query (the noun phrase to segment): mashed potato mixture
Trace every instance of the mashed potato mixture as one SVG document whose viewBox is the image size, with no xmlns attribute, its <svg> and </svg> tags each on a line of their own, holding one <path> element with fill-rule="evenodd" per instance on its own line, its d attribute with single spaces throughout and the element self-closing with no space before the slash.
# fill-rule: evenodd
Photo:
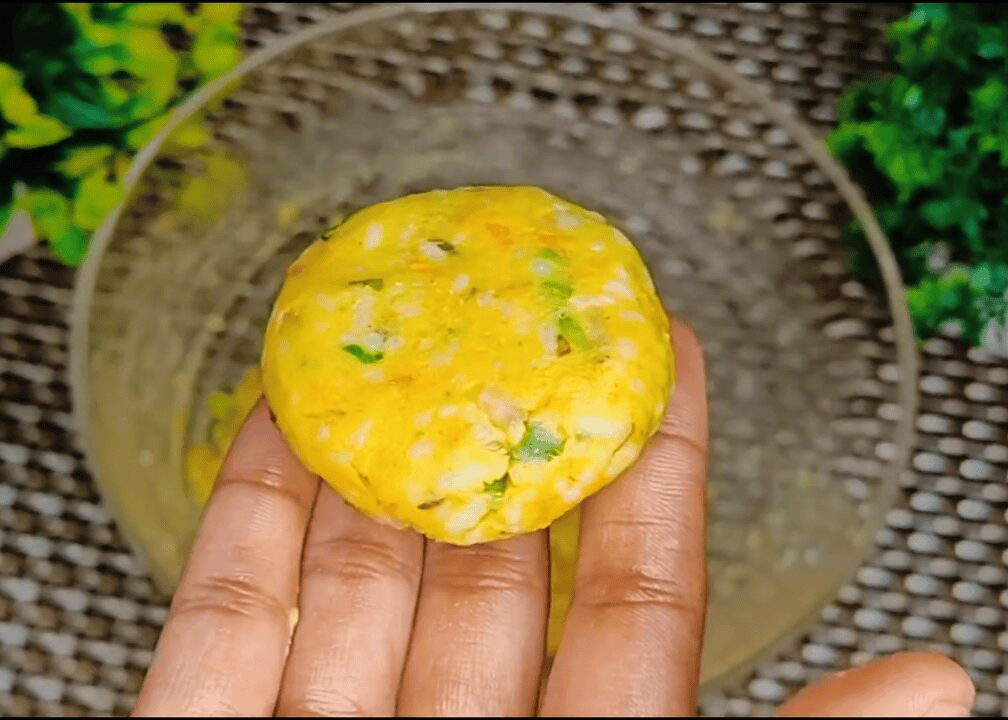
<svg viewBox="0 0 1008 720">
<path fill-rule="evenodd" d="M 634 460 L 660 423 L 673 378 L 667 319 L 642 260 L 628 238 L 598 215 L 533 187 L 474 187 L 412 195 L 366 208 L 323 235 L 290 266 L 267 329 L 262 357 L 262 383 L 279 427 L 302 462 L 361 511 L 377 519 L 417 530 L 435 540 L 457 544 L 478 543 L 542 529 L 619 475 Z"/>
<path fill-rule="evenodd" d="M 190 495 L 202 506 L 210 495 L 224 458 L 243 421 L 262 394 L 261 375 L 257 367 L 249 368 L 237 384 L 229 390 L 223 389 L 214 392 L 207 401 L 213 419 L 208 441 L 190 447 L 187 455 L 186 478 Z M 547 643 L 547 654 L 552 658 L 557 651 L 572 598 L 576 573 L 579 533 L 579 507 L 575 508 L 549 527 L 551 590 Z"/>
<path fill-rule="evenodd" d="M 472 379 L 479 373 L 489 374 L 492 380 L 485 385 L 503 389 L 502 381 L 514 382 L 513 397 L 530 397 L 537 402 L 522 406 L 514 405 L 522 424 L 517 448 L 525 437 L 526 424 L 543 417 L 543 408 L 571 408 L 571 398 L 565 401 L 560 389 L 567 387 L 559 380 L 563 375 L 577 373 L 576 388 L 590 385 L 585 393 L 589 402 L 602 400 L 609 404 L 596 416 L 605 418 L 644 417 L 647 421 L 644 433 L 640 427 L 628 435 L 630 442 L 641 443 L 652 430 L 657 404 L 666 397 L 671 384 L 669 348 L 664 338 L 664 320 L 660 315 L 645 274 L 635 253 L 613 229 L 605 225 L 597 215 L 581 210 L 537 190 L 518 188 L 487 190 L 480 193 L 507 197 L 511 201 L 503 206 L 511 214 L 509 222 L 501 227 L 514 227 L 516 222 L 527 229 L 518 236 L 536 240 L 543 233 L 550 242 L 545 246 L 533 245 L 527 240 L 509 245 L 511 252 L 533 255 L 534 267 L 528 267 L 510 280 L 516 285 L 520 282 L 536 291 L 519 294 L 517 286 L 506 293 L 501 290 L 480 302 L 470 289 L 478 285 L 469 285 L 470 297 L 478 309 L 495 306 L 478 304 L 496 296 L 498 304 L 509 298 L 512 305 L 497 305 L 494 313 L 467 314 L 456 309 L 453 313 L 435 313 L 437 319 L 447 317 L 464 331 L 471 321 L 483 323 L 475 332 L 510 338 L 507 342 L 486 341 L 486 351 L 500 353 L 500 357 L 485 356 L 473 359 L 466 355 L 459 359 L 459 354 L 477 344 L 470 340 L 463 344 L 458 330 L 451 339 L 458 339 L 458 347 L 448 340 L 447 325 L 425 330 L 427 334 L 412 341 L 416 348 L 414 373 L 423 373 L 427 379 L 417 384 L 437 386 L 439 393 L 459 392 L 463 385 L 446 388 L 443 381 L 445 371 L 436 368 L 454 367 L 451 377 L 460 372 L 469 372 Z M 191 447 L 188 452 L 186 469 L 190 495 L 201 505 L 206 502 L 227 451 L 245 418 L 263 391 L 262 374 L 257 366 L 249 369 L 235 386 L 212 393 L 208 400 L 212 423 L 207 441 Z M 554 655 L 558 647 L 572 595 L 575 576 L 579 530 L 579 512 L 576 506 L 550 526 L 551 576 L 551 603 L 547 646 L 549 656 Z M 428 470 L 422 477 L 436 478 L 439 470 L 445 467 L 441 447 L 456 451 L 464 435 L 445 438 L 445 430 L 454 426 L 443 426 L 441 413 L 431 412 L 426 428 L 417 428 L 416 418 L 407 424 L 405 405 L 385 411 L 373 431 L 378 442 L 371 452 L 380 452 L 382 438 L 400 438 L 405 434 L 410 440 L 397 440 L 400 447 L 408 442 L 411 446 L 426 439 L 432 443 L 430 455 L 426 457 Z M 553 463 L 579 445 L 564 445 L 560 453 L 546 452 L 550 445 L 544 441 L 537 444 L 526 441 L 525 459 L 505 440 L 496 454 L 505 455 L 508 468 L 518 463 L 539 465 L 539 470 L 562 467 Z M 368 278 L 347 274 L 351 266 L 347 265 L 342 272 L 343 283 L 334 278 L 325 293 L 363 287 L 378 293 L 395 287 L 394 282 L 403 282 L 403 288 L 410 287 L 407 273 L 392 274 L 386 266 L 384 274 Z M 449 279 L 445 278 L 428 286 L 431 295 L 423 294 L 415 301 L 422 312 L 428 303 L 436 301 L 439 293 L 454 304 L 448 307 L 458 308 L 465 299 L 456 297 L 455 283 L 460 272 L 456 264 L 442 269 L 456 272 L 450 279 L 452 285 L 446 290 L 443 286 Z M 555 330 L 551 337 L 540 328 L 531 328 L 536 334 L 521 336 L 520 340 L 508 331 L 513 326 L 506 322 L 505 312 L 510 312 L 512 321 L 527 306 L 542 325 Z M 341 346 L 354 344 L 346 341 L 337 348 L 360 364 L 345 362 L 339 365 L 360 382 L 366 369 L 382 368 L 386 352 L 392 355 L 387 343 L 367 352 L 383 353 L 380 361 L 366 363 Z M 500 247 L 489 252 L 497 252 L 499 273 L 495 271 L 494 263 L 488 259 L 489 267 L 479 262 L 477 271 L 484 275 L 484 291 L 507 284 L 502 274 L 508 264 L 500 261 Z M 564 310 L 579 326 L 589 328 L 593 346 L 582 348 L 570 339 L 571 327 L 566 327 L 567 338 L 560 326 Z M 519 498 L 513 487 L 509 490 L 510 483 L 502 483 L 504 492 L 499 495 L 496 485 L 491 492 L 476 490 L 474 497 L 488 496 L 487 505 L 498 513 L 507 512 L 504 502 L 509 496 Z M 592 467 L 587 461 L 597 458 L 595 467 L 605 465 L 598 481 L 599 486 L 605 482 L 601 475 L 609 467 L 617 450 L 613 449 L 608 455 L 591 453 L 581 458 L 582 473 Z M 635 305 L 618 283 L 608 286 L 611 290 L 621 287 L 618 292 L 606 292 L 606 283 L 632 276 L 637 279 L 632 289 L 645 291 Z M 544 514 L 551 515 L 569 506 L 567 500 L 553 493 L 543 492 L 544 501 L 557 504 Z M 353 290 L 355 300 L 369 306 L 372 319 L 376 317 L 377 297 Z M 444 365 L 434 364 L 434 354 L 446 352 L 444 346 L 455 351 L 454 362 Z M 637 354 L 629 358 L 617 348 L 620 337 L 634 343 Z M 330 426 L 326 447 L 334 447 L 335 433 L 351 423 Z M 654 354 L 653 362 L 647 365 L 649 375 L 643 375 L 638 365 L 649 352 Z M 468 401 L 480 409 L 480 391 L 470 388 Z M 424 389 L 422 393 L 423 402 L 437 402 L 435 391 Z M 522 353 L 516 357 L 527 361 L 527 366 L 513 365 L 512 352 L 521 349 Z M 568 432 L 568 422 L 563 415 L 563 423 L 544 426 Z M 358 413 L 362 412 L 352 399 L 342 411 Z M 350 285 L 355 279 L 383 280 L 369 284 Z M 510 371 L 505 375 L 494 369 L 499 361 Z M 566 263 L 560 265 L 550 253 L 542 251 L 551 249 Z M 606 324 L 606 316 L 614 316 L 623 323 Z M 352 309 L 350 317 L 342 316 L 348 328 L 353 326 Z M 551 482 L 562 483 L 568 476 L 557 474 Z M 549 371 L 554 363 L 566 359 L 567 364 Z M 362 247 L 367 238 L 369 223 L 360 242 Z M 430 344 L 424 343 L 426 350 L 420 352 L 419 347 L 426 337 Z M 549 476 L 541 474 L 534 476 L 549 483 Z M 449 200 L 453 194 L 478 192 L 471 190 L 446 194 Z M 361 217 L 352 218 L 360 232 Z M 317 250 L 313 249 L 300 262 L 310 259 Z M 595 371 L 588 358 L 597 358 L 593 362 L 601 368 Z M 331 348 L 332 342 L 323 338 L 318 341 Z M 567 456 L 568 466 L 577 464 L 572 456 Z M 387 239 L 384 219 L 381 242 Z M 394 213 L 382 212 L 374 215 L 383 218 Z M 331 315 L 319 321 L 335 323 Z M 370 461 L 380 469 L 380 458 Z M 474 272 L 465 272 L 471 284 Z M 409 367 L 408 358 L 404 358 L 401 366 Z M 369 384 L 370 396 L 378 390 Z M 582 354 L 571 358 L 576 348 Z M 537 458 L 531 448 L 540 448 Z M 623 361 L 628 361 L 614 368 L 613 363 Z M 460 228 L 454 231 L 453 236 L 464 231 Z M 466 245 L 458 237 L 460 249 Z M 549 283 L 558 281 L 556 290 Z M 335 236 L 331 235 L 325 242 L 332 242 Z M 419 325 L 420 331 L 431 325 Z M 512 437 L 518 436 L 517 425 Z M 533 340 L 541 344 L 537 350 Z M 534 250 L 519 250 L 531 246 Z M 413 233 L 420 232 L 418 224 Z M 375 265 L 362 265 L 371 269 Z M 509 348 L 505 342 L 515 345 Z"/>
</svg>

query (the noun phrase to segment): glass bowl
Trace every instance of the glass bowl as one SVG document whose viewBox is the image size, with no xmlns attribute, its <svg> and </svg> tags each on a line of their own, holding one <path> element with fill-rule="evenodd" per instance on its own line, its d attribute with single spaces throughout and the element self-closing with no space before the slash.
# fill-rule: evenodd
<svg viewBox="0 0 1008 720">
<path fill-rule="evenodd" d="M 897 267 L 868 206 L 814 134 L 759 86 L 744 81 L 693 42 L 638 26 L 584 5 L 369 5 L 275 42 L 190 98 L 137 158 L 127 181 L 128 197 L 96 235 L 79 279 L 72 323 L 71 385 L 86 458 L 120 527 L 161 586 L 170 590 L 178 578 L 200 514 L 183 481 L 186 448 L 204 439 L 211 421 L 206 399 L 258 361 L 261 335 L 285 268 L 317 232 L 359 207 L 414 191 L 471 184 L 534 184 L 602 212 L 635 240 L 668 307 L 696 328 L 707 351 L 711 413 L 709 558 L 712 587 L 702 676 L 707 687 L 747 670 L 758 658 L 806 627 L 867 555 L 892 499 L 911 446 L 918 361 Z M 853 215 L 865 226 L 884 282 L 872 289 L 850 277 L 841 228 Z"/>
</svg>

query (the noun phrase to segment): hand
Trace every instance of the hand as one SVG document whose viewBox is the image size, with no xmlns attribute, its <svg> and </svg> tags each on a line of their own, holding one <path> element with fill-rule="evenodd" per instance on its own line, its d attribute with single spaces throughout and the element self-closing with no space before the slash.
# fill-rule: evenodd
<svg viewBox="0 0 1008 720">
<path fill-rule="evenodd" d="M 547 533 L 543 532 L 468 548 L 425 541 L 413 532 L 397 530 L 361 516 L 297 462 L 261 402 L 249 416 L 224 465 L 135 709 L 135 715 L 534 715 L 688 715 L 694 713 L 706 598 L 704 486 L 707 444 L 706 392 L 702 353 L 691 331 L 673 324 L 679 378 L 662 428 L 626 475 L 583 504 L 581 553 L 574 599 L 561 645 L 545 686 L 541 681 L 549 590 Z M 966 715 L 973 698 L 973 686 L 959 667 L 937 655 L 904 654 L 833 676 L 799 694 L 781 709 L 780 715 Z"/>
</svg>

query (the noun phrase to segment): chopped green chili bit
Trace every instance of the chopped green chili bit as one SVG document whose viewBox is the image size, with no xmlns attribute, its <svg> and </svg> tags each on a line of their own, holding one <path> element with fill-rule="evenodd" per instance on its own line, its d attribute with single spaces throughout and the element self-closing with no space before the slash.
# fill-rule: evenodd
<svg viewBox="0 0 1008 720">
<path fill-rule="evenodd" d="M 546 248 L 539 253 L 539 257 L 543 259 L 549 260 L 555 262 L 563 262 L 564 258 L 558 253 L 552 249 Z"/>
<path fill-rule="evenodd" d="M 565 441 L 547 428 L 535 422 L 527 423 L 525 432 L 520 442 L 511 451 L 512 458 L 525 462 L 543 460 L 548 461 L 562 453 Z"/>
<path fill-rule="evenodd" d="M 504 495 L 509 482 L 509 475 L 505 473 L 502 477 L 490 482 L 484 484 L 484 492 L 494 497 L 501 497 Z"/>
<path fill-rule="evenodd" d="M 437 498 L 422 503 L 417 506 L 418 509 L 424 510 L 433 508 L 439 505 L 444 502 L 445 498 Z"/>
<path fill-rule="evenodd" d="M 371 288 L 372 290 L 379 291 L 383 289 L 384 285 L 384 280 L 380 278 L 371 278 L 352 281 L 348 285 L 355 286 L 365 286 Z"/>
<path fill-rule="evenodd" d="M 565 312 L 561 312 L 558 317 L 557 322 L 557 327 L 559 335 L 567 340 L 570 345 L 580 350 L 586 350 L 591 348 L 592 344 L 579 322 L 573 317 Z"/>
<path fill-rule="evenodd" d="M 573 294 L 573 289 L 567 282 L 560 280 L 546 280 L 540 284 L 540 289 L 544 297 L 548 300 L 555 303 L 565 303 Z"/>
<path fill-rule="evenodd" d="M 569 341 L 562 335 L 558 334 L 556 339 L 557 345 L 557 356 L 565 356 L 571 352 L 571 346 Z"/>
<path fill-rule="evenodd" d="M 433 243 L 445 253 L 453 254 L 457 253 L 456 247 L 451 243 L 441 239 L 433 239 L 429 241 Z"/>
<path fill-rule="evenodd" d="M 380 352 L 371 353 L 367 351 L 358 344 L 343 345 L 343 350 L 356 358 L 361 362 L 365 364 L 372 364 L 378 362 L 384 357 L 384 353 Z"/>
</svg>

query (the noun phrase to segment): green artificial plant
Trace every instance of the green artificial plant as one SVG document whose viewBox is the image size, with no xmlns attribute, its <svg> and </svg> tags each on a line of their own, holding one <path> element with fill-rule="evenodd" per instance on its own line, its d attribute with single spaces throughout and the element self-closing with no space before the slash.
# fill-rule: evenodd
<svg viewBox="0 0 1008 720">
<path fill-rule="evenodd" d="M 971 343 L 981 343 L 993 332 L 1003 333 L 1008 315 L 1008 4 L 962 4 L 930 3 L 916 5 L 909 14 L 887 28 L 897 70 L 890 77 L 852 85 L 839 104 L 839 125 L 827 140 L 831 149 L 863 187 L 893 247 L 908 287 L 908 303 L 917 332 L 923 338 L 953 326 Z M 846 233 L 855 246 L 855 270 L 866 276 L 874 272 L 874 264 L 860 228 L 853 224 Z"/>
<path fill-rule="evenodd" d="M 0 24 L 6 36 L 0 46 L 0 235 L 17 209 L 29 214 L 37 237 L 49 243 L 57 256 L 67 264 L 76 265 L 84 258 L 90 235 L 121 199 L 123 177 L 134 153 L 164 125 L 168 111 L 195 87 L 233 68 L 240 61 L 239 24 L 241 4 L 215 3 L 20 3 L 0 5 Z M 198 119 L 174 135 L 172 141 L 199 145 L 208 138 Z"/>
</svg>

